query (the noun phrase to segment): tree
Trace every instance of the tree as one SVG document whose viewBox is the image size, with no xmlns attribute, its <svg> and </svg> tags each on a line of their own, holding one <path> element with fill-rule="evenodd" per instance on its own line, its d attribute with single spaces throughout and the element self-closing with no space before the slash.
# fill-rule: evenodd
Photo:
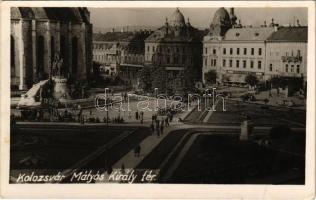
<svg viewBox="0 0 316 200">
<path fill-rule="evenodd" d="M 143 89 L 145 91 L 150 91 L 151 89 L 152 84 L 151 73 L 151 68 L 146 66 L 140 70 L 139 73 L 139 80 L 141 89 Z"/>
<path fill-rule="evenodd" d="M 258 80 L 256 76 L 252 74 L 248 74 L 245 78 L 245 82 L 249 85 L 253 87 L 253 86 L 257 85 L 259 81 Z"/>
<path fill-rule="evenodd" d="M 208 84 L 215 84 L 216 82 L 217 74 L 215 70 L 212 70 L 208 71 L 208 72 L 204 74 L 205 82 Z"/>
<path fill-rule="evenodd" d="M 158 88 L 159 91 L 164 92 L 166 91 L 166 87 L 167 77 L 166 70 L 162 67 L 159 66 L 155 68 L 152 74 L 152 90 L 155 90 L 153 89 Z"/>
</svg>

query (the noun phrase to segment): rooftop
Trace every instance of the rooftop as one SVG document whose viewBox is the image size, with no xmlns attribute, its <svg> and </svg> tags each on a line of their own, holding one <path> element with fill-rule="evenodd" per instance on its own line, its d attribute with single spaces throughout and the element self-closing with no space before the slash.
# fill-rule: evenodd
<svg viewBox="0 0 316 200">
<path fill-rule="evenodd" d="M 267 39 L 267 41 L 281 41 L 300 42 L 307 42 L 308 36 L 308 27 L 304 26 L 297 26 L 293 27 L 281 27 L 275 32 L 270 35 Z"/>
<path fill-rule="evenodd" d="M 243 28 L 235 28 L 229 29 L 225 35 L 224 40 L 225 41 L 262 41 L 267 40 L 268 37 L 274 32 L 274 28 L 272 27 L 247 27 Z"/>
</svg>

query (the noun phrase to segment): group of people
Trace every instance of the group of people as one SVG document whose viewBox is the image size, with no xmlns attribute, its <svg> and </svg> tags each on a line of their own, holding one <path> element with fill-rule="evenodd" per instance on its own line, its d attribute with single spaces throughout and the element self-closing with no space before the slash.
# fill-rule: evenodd
<svg viewBox="0 0 316 200">
<path fill-rule="evenodd" d="M 135 113 L 135 118 L 136 120 L 140 120 L 141 123 L 143 123 L 144 117 L 144 112 L 142 111 L 138 112 L 137 110 Z"/>
<path fill-rule="evenodd" d="M 172 121 L 173 117 L 173 114 L 170 113 L 169 116 L 167 113 L 167 116 L 163 117 L 162 116 L 159 120 L 157 115 L 153 115 L 152 118 L 152 122 L 150 126 L 151 130 L 153 134 L 156 132 L 158 137 L 164 133 L 163 130 L 164 132 L 164 127 L 167 127 L 171 124 L 168 124 Z"/>
</svg>

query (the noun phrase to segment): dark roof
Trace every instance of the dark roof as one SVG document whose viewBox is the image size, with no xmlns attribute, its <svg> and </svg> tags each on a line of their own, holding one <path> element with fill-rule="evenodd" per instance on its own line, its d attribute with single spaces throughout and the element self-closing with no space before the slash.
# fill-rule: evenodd
<svg viewBox="0 0 316 200">
<path fill-rule="evenodd" d="M 93 41 L 108 42 L 133 42 L 144 41 L 150 34 L 150 32 L 148 31 L 141 31 L 137 32 L 116 32 L 98 33 L 94 33 L 93 36 Z"/>
<path fill-rule="evenodd" d="M 119 41 L 123 42 L 124 41 L 128 41 L 132 39 L 134 34 L 132 33 L 134 32 L 108 32 L 106 33 L 94 33 L 93 36 L 93 41 L 113 42 Z"/>
<path fill-rule="evenodd" d="M 46 19 L 59 21 L 63 21 L 68 22 L 66 21 L 77 22 L 83 22 L 90 23 L 89 20 L 88 16 L 85 14 L 89 12 L 86 8 L 81 8 L 59 7 L 12 7 L 11 10 L 11 19 Z"/>
<path fill-rule="evenodd" d="M 146 42 L 201 42 L 204 35 L 204 31 L 201 31 L 191 26 L 185 25 L 179 29 L 173 26 L 168 25 L 165 25 L 153 32 L 146 40 Z M 175 32 L 179 31 L 179 33 Z"/>
<path fill-rule="evenodd" d="M 96 42 L 107 42 L 111 44 L 105 44 L 106 48 L 111 48 L 114 44 L 121 49 L 127 50 L 128 52 L 133 53 L 144 53 L 144 43 L 145 39 L 149 36 L 150 32 L 148 31 L 141 31 L 137 32 L 116 32 L 98 33 L 94 33 L 93 36 L 93 41 Z"/>
<path fill-rule="evenodd" d="M 308 27 L 304 26 L 300 27 L 281 27 L 275 32 L 271 34 L 267 41 L 271 41 L 271 42 L 275 41 L 279 41 L 298 42 L 307 42 L 308 36 Z"/>
<path fill-rule="evenodd" d="M 272 27 L 248 27 L 244 28 L 235 28 L 229 29 L 225 35 L 224 40 L 227 41 L 264 41 L 274 32 L 274 28 Z"/>
</svg>

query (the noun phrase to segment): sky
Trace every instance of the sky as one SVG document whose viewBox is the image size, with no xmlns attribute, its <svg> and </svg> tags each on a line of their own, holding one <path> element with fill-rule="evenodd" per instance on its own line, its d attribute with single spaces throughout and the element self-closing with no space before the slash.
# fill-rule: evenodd
<svg viewBox="0 0 316 200">
<path fill-rule="evenodd" d="M 91 16 L 91 21 L 95 27 L 106 28 L 110 28 L 120 26 L 152 26 L 159 27 L 164 24 L 166 17 L 170 18 L 170 17 L 176 8 L 89 8 Z M 235 14 L 243 25 L 249 25 L 258 26 L 262 25 L 264 20 L 266 20 L 268 25 L 271 22 L 271 18 L 274 18 L 274 22 L 282 25 L 291 23 L 292 25 L 295 19 L 299 19 L 301 25 L 307 25 L 307 8 L 273 8 L 235 8 Z M 191 25 L 196 27 L 203 28 L 209 27 L 214 14 L 218 8 L 183 8 L 179 8 L 186 20 L 190 18 Z M 225 8 L 229 11 L 229 8 Z"/>
</svg>

